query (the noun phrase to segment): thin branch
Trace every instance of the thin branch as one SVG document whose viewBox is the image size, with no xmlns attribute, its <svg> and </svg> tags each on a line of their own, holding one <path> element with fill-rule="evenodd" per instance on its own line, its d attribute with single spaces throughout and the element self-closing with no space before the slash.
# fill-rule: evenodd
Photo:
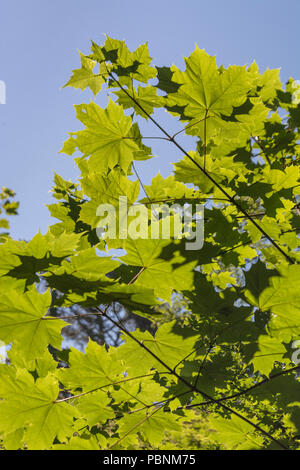
<svg viewBox="0 0 300 470">
<path fill-rule="evenodd" d="M 127 136 L 123 136 L 122 139 L 138 140 L 145 139 L 151 139 L 164 140 L 169 141 L 169 139 L 164 137 L 155 136 L 151 137 L 135 137 Z"/>
<path fill-rule="evenodd" d="M 158 203 L 170 202 L 176 200 L 180 200 L 184 199 L 185 201 L 188 200 L 188 201 L 192 200 L 196 202 L 199 201 L 203 201 L 207 202 L 212 201 L 212 202 L 217 201 L 222 201 L 229 202 L 228 199 L 222 198 L 214 198 L 216 197 L 210 198 L 209 196 L 207 197 L 198 197 L 192 198 L 194 197 L 188 198 L 180 198 L 170 197 L 165 199 L 155 200 L 149 200 L 148 202 L 144 202 L 143 204 Z"/>
<path fill-rule="evenodd" d="M 255 142 L 259 147 L 262 150 L 263 154 L 265 157 L 269 165 L 271 166 L 271 162 L 268 155 L 267 154 L 263 146 L 263 145 L 260 140 L 257 136 L 252 136 L 252 137 Z"/>
<path fill-rule="evenodd" d="M 198 346 L 200 347 L 195 348 L 189 353 L 185 356 L 174 366 L 173 370 L 176 371 L 176 370 L 180 364 L 186 361 L 191 355 L 195 354 L 198 350 L 202 348 L 202 345 Z"/>
<path fill-rule="evenodd" d="M 234 399 L 244 395 L 251 391 L 280 376 L 285 375 L 292 372 L 300 369 L 300 365 L 284 370 L 277 373 L 272 376 L 268 377 L 248 388 L 240 391 L 232 395 L 223 397 L 216 400 L 219 402 L 219 403 L 225 401 Z M 183 408 L 190 408 L 202 406 L 215 403 L 213 402 L 215 401 L 205 401 L 207 402 L 202 402 L 197 404 L 187 405 L 184 407 L 180 407 L 180 409 Z"/>
<path fill-rule="evenodd" d="M 207 351 L 204 358 L 203 359 L 199 367 L 196 379 L 194 385 L 196 387 L 197 387 L 201 372 L 202 372 L 204 366 L 208 356 L 213 348 L 216 342 L 217 337 L 218 335 L 211 341 L 211 342 Z"/>
<path fill-rule="evenodd" d="M 128 284 L 129 285 L 130 285 L 136 281 L 137 279 L 142 273 L 146 268 L 147 267 L 143 266 L 136 275 L 132 278 Z"/>
<path fill-rule="evenodd" d="M 188 125 L 183 129 L 179 131 L 174 134 L 173 134 L 172 138 L 174 138 L 181 133 L 185 131 L 186 131 L 186 129 L 190 128 L 203 121 L 207 119 L 212 116 L 208 116 L 206 115 L 205 117 L 193 123 Z M 167 140 L 169 140 L 168 138 Z"/>
<path fill-rule="evenodd" d="M 206 143 L 207 137 L 207 127 L 206 123 L 208 110 L 207 107 L 205 111 L 204 124 L 204 149 L 203 147 L 204 155 L 204 164 L 203 168 L 205 172 L 206 166 L 206 153 L 207 141 Z"/>
<path fill-rule="evenodd" d="M 141 177 L 140 177 L 138 172 L 133 162 L 132 163 L 132 167 L 136 175 L 145 194 L 148 199 L 149 201 L 150 199 L 150 198 L 141 179 Z"/>
</svg>

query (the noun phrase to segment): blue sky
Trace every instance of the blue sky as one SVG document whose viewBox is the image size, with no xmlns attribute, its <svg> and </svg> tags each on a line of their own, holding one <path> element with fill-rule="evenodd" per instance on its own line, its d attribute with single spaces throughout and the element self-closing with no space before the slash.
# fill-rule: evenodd
<svg viewBox="0 0 300 470">
<path fill-rule="evenodd" d="M 262 71 L 268 68 L 281 68 L 281 78 L 284 82 L 291 76 L 295 79 L 300 79 L 299 44 L 299 22 L 300 0 L 250 0 L 190 0 L 182 1 L 174 0 L 128 1 L 112 0 L 108 1 L 96 0 L 11 0 L 1 7 L 0 54 L 0 80 L 5 81 L 7 89 L 7 103 L 0 106 L 0 153 L 1 163 L 0 186 L 8 186 L 15 190 L 21 203 L 20 214 L 11 221 L 11 235 L 17 239 L 29 239 L 40 229 L 44 234 L 49 224 L 57 222 L 49 216 L 46 204 L 53 202 L 50 193 L 54 171 L 66 178 L 75 180 L 78 174 L 72 158 L 58 153 L 68 133 L 79 129 L 72 104 L 91 101 L 91 93 L 70 88 L 60 89 L 68 79 L 72 69 L 79 67 L 78 49 L 88 54 L 91 39 L 102 44 L 104 39 L 103 33 L 118 39 L 125 39 L 131 50 L 148 40 L 150 53 L 156 65 L 172 65 L 183 66 L 183 56 L 188 56 L 196 44 L 212 55 L 217 55 L 217 64 L 249 64 L 255 59 Z M 159 170 L 166 176 L 172 169 L 170 163 L 179 159 L 180 155 L 166 142 L 156 141 L 152 148 L 160 157 L 139 165 L 139 170 L 146 185 Z M 158 114 L 159 120 L 176 131 L 180 128 L 165 115 Z M 106 103 L 104 98 L 96 99 L 100 105 Z M 153 135 L 154 130 L 149 128 L 149 135 Z"/>
</svg>

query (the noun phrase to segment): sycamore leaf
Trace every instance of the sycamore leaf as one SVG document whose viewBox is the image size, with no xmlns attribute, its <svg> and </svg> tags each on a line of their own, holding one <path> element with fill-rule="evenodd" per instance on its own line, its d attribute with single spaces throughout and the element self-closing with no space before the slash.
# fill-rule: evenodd
<svg viewBox="0 0 300 470">
<path fill-rule="evenodd" d="M 158 329 L 154 337 L 148 332 L 140 332 L 138 329 L 133 335 L 148 348 L 152 352 L 161 359 L 171 368 L 178 364 L 193 350 L 196 340 L 196 333 L 188 328 L 181 328 L 177 326 L 175 321 L 161 325 Z M 153 367 L 161 371 L 165 369 L 162 364 L 145 350 L 141 348 L 136 348 L 136 342 L 131 339 L 126 337 L 126 343 L 118 348 L 118 354 L 124 358 L 124 363 L 131 373 L 145 373 Z M 183 366 L 181 365 L 178 370 Z"/>
<path fill-rule="evenodd" d="M 270 280 L 270 287 L 267 287 L 261 294 L 259 298 L 259 308 L 264 311 L 269 309 L 272 313 L 269 328 L 273 336 L 275 336 L 283 341 L 288 342 L 294 337 L 299 336 L 300 330 L 300 321 L 299 317 L 300 311 L 300 293 L 299 289 L 300 281 L 300 265 L 291 265 L 280 269 L 281 276 L 272 277 Z"/>
<path fill-rule="evenodd" d="M 133 52 L 130 51 L 124 41 L 117 40 L 106 36 L 106 40 L 102 51 L 108 60 L 114 65 L 113 70 L 115 72 L 119 75 L 119 79 L 122 84 L 130 84 L 132 79 L 145 83 L 150 79 L 156 77 L 156 69 L 150 65 L 152 60 L 149 54 L 147 43 L 141 45 Z M 115 86 L 113 82 L 111 84 Z"/>
<path fill-rule="evenodd" d="M 279 75 L 280 73 L 280 69 L 268 69 L 262 74 L 259 73 L 258 65 L 254 61 L 248 69 L 248 70 L 253 76 L 254 80 L 254 84 L 260 88 L 260 93 L 261 99 L 265 102 L 273 101 L 276 96 L 277 90 L 281 90 L 282 86 Z"/>
<path fill-rule="evenodd" d="M 131 205 L 137 200 L 140 190 L 140 185 L 138 181 L 133 182 L 123 175 L 116 168 L 110 172 L 108 176 L 104 176 L 98 173 L 92 173 L 82 179 L 81 182 L 85 192 L 92 200 L 97 199 L 98 204 L 111 203 L 117 207 L 119 204 L 119 198 L 122 196 L 126 196 L 128 204 Z"/>
<path fill-rule="evenodd" d="M 94 73 L 93 71 L 97 62 L 85 56 L 79 51 L 81 60 L 81 68 L 73 70 L 73 73 L 69 80 L 64 87 L 71 86 L 74 88 L 79 88 L 83 90 L 88 87 L 89 87 L 94 94 L 95 97 L 98 94 L 106 80 L 105 80 L 108 74 L 105 71 L 105 66 L 101 64 L 99 73 Z"/>
<path fill-rule="evenodd" d="M 175 92 L 179 89 L 180 85 L 172 80 L 172 77 L 174 73 L 171 69 L 170 67 L 164 67 L 157 67 L 157 76 L 158 82 L 156 86 L 158 88 L 163 91 L 167 93 L 171 93 Z"/>
<path fill-rule="evenodd" d="M 280 191 L 281 189 L 292 188 L 299 184 L 300 174 L 300 167 L 287 167 L 283 171 L 275 169 L 267 170 L 265 171 L 265 175 L 264 181 L 267 183 L 272 184 L 274 191 Z"/>
<path fill-rule="evenodd" d="M 146 87 L 142 87 L 138 86 L 137 93 L 133 88 L 128 90 L 129 94 L 134 97 L 134 98 L 146 112 L 150 115 L 153 113 L 154 108 L 162 107 L 164 103 L 162 97 L 157 95 L 156 89 L 150 86 Z M 117 103 L 123 106 L 124 110 L 133 107 L 135 112 L 146 119 L 148 119 L 148 117 L 135 102 L 133 102 L 123 90 L 119 90 L 119 91 L 115 93 L 118 98 Z"/>
<path fill-rule="evenodd" d="M 147 194 L 151 201 L 168 202 L 168 199 L 170 199 L 170 203 L 176 202 L 176 200 L 181 200 L 185 201 L 190 198 L 192 199 L 194 196 L 197 203 L 197 194 L 195 194 L 195 190 L 193 188 L 189 188 L 181 182 L 175 180 L 174 175 L 171 175 L 166 178 L 163 178 L 159 171 L 156 176 L 152 178 L 151 185 L 145 185 L 145 187 Z M 147 202 L 149 198 L 145 198 L 142 202 Z"/>
<path fill-rule="evenodd" d="M 77 436 L 71 438 L 67 443 L 61 444 L 56 444 L 52 446 L 53 450 L 77 450 L 94 451 L 98 451 L 100 450 L 99 443 L 96 437 L 90 435 L 89 434 L 87 438 L 83 437 Z M 105 440 L 104 438 L 103 436 L 103 440 Z"/>
<path fill-rule="evenodd" d="M 259 260 L 254 264 L 253 264 L 250 270 L 245 273 L 245 282 L 246 280 L 245 293 L 246 299 L 253 304 L 258 304 L 258 300 L 261 293 L 269 284 L 269 280 L 271 276 L 275 276 L 277 274 L 275 270 L 270 270 L 266 268 L 265 264 Z"/>
<path fill-rule="evenodd" d="M 193 285 L 194 274 L 193 270 L 196 262 L 192 260 L 190 263 L 182 264 L 182 258 L 176 256 L 172 259 L 168 259 L 171 255 L 173 246 L 169 240 L 153 239 L 128 239 L 125 244 L 126 254 L 120 260 L 130 266 L 138 268 L 138 271 L 134 271 L 137 279 L 134 284 L 153 289 L 159 297 L 169 300 L 173 290 L 192 289 Z M 170 250 L 170 256 L 168 253 Z"/>
<path fill-rule="evenodd" d="M 0 228 L 10 229 L 8 228 L 10 228 L 9 222 L 5 219 L 0 219 Z"/>
<path fill-rule="evenodd" d="M 181 85 L 178 90 L 168 96 L 167 104 L 170 106 L 186 106 L 184 111 L 187 116 L 191 116 L 198 120 L 204 118 L 207 111 L 212 114 L 218 116 L 224 115 L 228 116 L 232 113 L 233 107 L 241 106 L 247 100 L 247 93 L 251 87 L 251 81 L 245 66 L 230 66 L 221 73 L 217 67 L 215 57 L 208 55 L 204 50 L 200 50 L 196 45 L 195 51 L 185 60 L 186 70 L 182 72 L 174 66 L 170 67 L 173 73 L 172 80 Z"/>
<path fill-rule="evenodd" d="M 112 419 L 116 416 L 113 410 L 109 405 L 112 400 L 108 397 L 106 389 L 102 391 L 98 391 L 85 395 L 76 399 L 75 404 L 76 408 L 81 416 L 85 419 L 89 426 L 93 426 L 105 423 L 108 419 Z"/>
<path fill-rule="evenodd" d="M 246 297 L 252 304 L 257 305 L 261 311 L 270 311 L 272 314 L 269 324 L 269 328 L 272 335 L 286 342 L 290 341 L 292 337 L 299 335 L 300 327 L 300 323 L 298 318 L 300 301 L 298 286 L 300 282 L 300 269 L 298 265 L 292 265 L 290 266 L 284 266 L 277 270 L 280 272 L 270 271 L 269 277 L 269 287 L 266 287 L 266 282 L 263 278 L 260 288 L 251 288 L 252 292 L 245 291 Z M 271 276 L 274 272 L 275 276 Z"/>
<path fill-rule="evenodd" d="M 6 434 L 17 430 L 26 427 L 23 439 L 23 442 L 32 450 L 41 450 L 49 448 L 56 436 L 63 441 L 67 436 L 71 436 L 73 432 L 72 427 L 73 419 L 77 414 L 76 408 L 63 402 L 56 402 L 59 391 L 59 386 L 57 381 L 50 373 L 47 377 L 37 379 L 35 383 L 33 376 L 27 371 L 19 368 L 16 374 L 0 374 L 1 388 L 1 396 L 5 400 L 0 402 L 0 430 Z"/>
<path fill-rule="evenodd" d="M 110 172 L 108 176 L 105 176 L 100 173 L 92 173 L 82 179 L 81 182 L 86 194 L 87 194 L 91 200 L 82 205 L 80 213 L 80 220 L 94 227 L 97 227 L 100 220 L 100 216 L 97 208 L 101 208 L 101 204 L 111 204 L 116 210 L 117 221 L 112 221 L 112 223 L 116 223 L 116 230 L 119 226 L 118 222 L 120 217 L 119 210 L 120 204 L 122 207 L 122 201 L 126 200 L 128 207 L 135 203 L 139 195 L 140 189 L 139 181 L 132 182 L 128 178 L 121 174 L 118 169 L 115 169 Z M 127 212 L 123 215 L 126 216 Z"/>
<path fill-rule="evenodd" d="M 60 267 L 52 271 L 57 276 L 65 274 L 71 275 L 89 281 L 95 281 L 103 279 L 110 272 L 117 268 L 120 263 L 107 256 L 98 256 L 94 248 L 89 248 L 81 251 L 76 255 L 70 257 L 68 261 L 63 261 Z"/>
<path fill-rule="evenodd" d="M 2 437 L 2 443 L 5 449 L 8 450 L 18 450 L 22 448 L 23 446 L 23 441 L 22 443 L 24 433 L 24 429 L 20 428 L 16 430 L 3 436 Z"/>
<path fill-rule="evenodd" d="M 214 188 L 214 183 L 209 179 L 207 177 L 200 168 L 195 165 L 195 161 L 202 169 L 204 166 L 204 160 L 199 154 L 191 150 L 189 153 L 191 159 L 185 155 L 183 159 L 178 162 L 174 163 L 175 175 L 176 180 L 185 183 L 192 183 L 196 185 L 203 194 L 212 192 Z M 211 156 L 207 155 L 206 162 L 206 171 L 213 177 L 216 182 L 220 183 L 225 180 L 231 181 L 235 174 L 233 170 L 234 166 L 233 161 L 233 157 L 225 157 L 220 160 L 214 160 Z"/>
<path fill-rule="evenodd" d="M 300 330 L 299 311 L 300 299 L 299 293 L 300 277 L 300 265 L 292 265 L 290 266 L 283 266 L 276 271 L 271 271 L 265 270 L 267 278 L 259 278 L 262 280 L 256 286 L 249 284 L 250 290 L 245 291 L 246 298 L 254 305 L 255 305 L 262 311 L 270 311 L 272 314 L 268 325 L 271 335 L 287 343 L 294 337 L 298 337 Z M 260 269 L 264 269 L 262 263 L 260 263 Z M 268 284 L 266 282 L 268 278 Z"/>
<path fill-rule="evenodd" d="M 105 346 L 100 346 L 96 343 L 90 340 L 84 353 L 81 352 L 72 347 L 69 357 L 70 368 L 58 371 L 58 375 L 61 382 L 66 385 L 67 388 L 78 389 L 82 389 L 82 391 L 91 391 L 120 380 L 123 378 L 124 367 L 122 366 L 122 362 L 116 361 L 116 357 L 114 349 L 110 349 L 108 353 Z"/>
<path fill-rule="evenodd" d="M 107 108 L 103 109 L 93 102 L 87 105 L 75 105 L 77 117 L 84 125 L 85 129 L 72 134 L 69 140 L 65 142 L 64 146 L 61 152 L 72 155 L 76 148 L 82 153 L 84 157 L 89 157 L 89 167 L 91 171 L 96 171 L 106 173 L 108 168 L 112 169 L 118 164 L 126 174 L 134 157 L 134 152 L 139 150 L 138 145 L 131 139 L 126 138 L 131 128 L 132 122 L 131 117 L 125 115 L 122 107 L 109 100 Z"/>
<path fill-rule="evenodd" d="M 0 246 L 0 284 L 4 287 L 18 289 L 24 291 L 26 286 L 27 287 L 35 282 L 39 282 L 39 274 L 60 264 L 64 258 L 74 252 L 79 243 L 80 235 L 73 233 L 69 233 L 63 232 L 56 237 L 49 231 L 44 235 L 37 233 L 30 242 L 9 240 L 5 246 Z"/>
<path fill-rule="evenodd" d="M 230 419 L 219 417 L 212 418 L 209 420 L 211 425 L 217 432 L 213 437 L 216 441 L 226 446 L 227 449 L 232 450 L 255 450 L 263 448 L 264 440 L 262 437 L 254 434 L 252 426 L 233 414 Z"/>
<path fill-rule="evenodd" d="M 27 360 L 42 356 L 49 343 L 54 347 L 60 348 L 62 338 L 60 334 L 62 328 L 67 325 L 64 321 L 46 315 L 51 303 L 50 289 L 41 295 L 35 287 L 23 294 L 13 291 L 1 294 L 0 299 L 0 338 L 8 343 L 12 342 Z"/>
<path fill-rule="evenodd" d="M 262 374 L 268 376 L 274 367 L 274 362 L 278 361 L 282 363 L 286 362 L 283 358 L 287 351 L 283 344 L 276 338 L 273 338 L 267 335 L 260 335 L 258 339 L 258 351 L 256 351 L 250 361 L 253 365 L 255 371 L 258 371 Z"/>
<path fill-rule="evenodd" d="M 140 433 L 144 440 L 150 442 L 156 447 L 161 441 L 166 431 L 173 431 L 180 430 L 180 427 L 178 423 L 179 416 L 174 414 L 168 414 L 168 420 L 162 410 L 155 411 L 149 412 L 141 411 L 127 416 L 122 420 L 118 430 L 119 438 L 114 442 L 119 444 L 121 447 L 131 445 L 138 442 L 137 438 Z"/>
<path fill-rule="evenodd" d="M 131 137 L 136 143 L 139 147 L 139 150 L 134 152 L 134 160 L 140 161 L 147 160 L 153 157 L 151 148 L 143 144 L 142 139 L 143 137 L 140 131 L 138 124 L 136 122 L 132 125 L 131 129 L 128 134 L 128 137 Z"/>
<path fill-rule="evenodd" d="M 46 348 L 42 356 L 29 360 L 24 355 L 20 355 L 20 350 L 12 348 L 7 352 L 7 356 L 11 364 L 15 367 L 29 370 L 32 373 L 36 374 L 39 378 L 47 376 L 49 372 L 53 372 L 57 367 L 57 363 Z"/>
<path fill-rule="evenodd" d="M 101 300 L 106 303 L 110 303 L 115 301 L 120 303 L 131 310 L 132 312 L 142 316 L 149 314 L 153 315 L 157 314 L 153 308 L 159 303 L 155 295 L 154 289 L 139 286 L 134 283 L 130 285 L 119 283 L 121 284 L 117 284 L 111 285 L 102 289 L 99 296 L 99 300 Z"/>
</svg>

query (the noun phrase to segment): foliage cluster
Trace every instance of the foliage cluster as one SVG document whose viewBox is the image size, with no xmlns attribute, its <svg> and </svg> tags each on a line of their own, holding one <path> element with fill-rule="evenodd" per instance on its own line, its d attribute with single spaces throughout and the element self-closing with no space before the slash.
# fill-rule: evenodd
<svg viewBox="0 0 300 470">
<path fill-rule="evenodd" d="M 11 346 L 6 363 L 0 364 L 0 435 L 4 449 L 125 449 L 140 448 L 287 449 L 299 449 L 300 421 L 300 384 L 296 374 L 299 366 L 292 361 L 293 342 L 300 338 L 300 280 L 298 227 L 300 105 L 293 100 L 294 82 L 291 78 L 283 88 L 277 69 L 260 72 L 255 62 L 248 66 L 218 66 L 215 58 L 197 47 L 185 61 L 185 68 L 153 66 L 146 43 L 131 52 L 124 42 L 107 37 L 103 46 L 92 42 L 90 55 L 80 53 L 81 67 L 73 71 L 67 85 L 83 90 L 89 87 L 95 99 L 99 92 L 110 95 L 105 109 L 94 101 L 74 106 L 82 130 L 71 132 L 62 149 L 63 153 L 73 156 L 81 174 L 78 182 L 66 181 L 56 173 L 53 191 L 55 202 L 49 206 L 50 214 L 60 221 L 51 226 L 45 235 L 39 233 L 30 241 L 2 240 L 0 247 L 0 339 Z M 150 202 L 205 204 L 205 240 L 202 250 L 185 250 L 185 239 L 147 239 L 141 231 L 141 238 L 98 239 L 96 231 L 101 221 L 96 208 L 108 202 L 116 206 L 118 216 L 118 196 L 126 196 L 130 203 L 148 207 Z M 84 352 L 72 347 L 62 349 L 62 330 L 80 318 L 92 318 L 95 324 L 104 322 L 122 333 L 122 344 L 115 347 L 89 340 Z M 148 186 L 143 184 L 134 164 L 153 158 L 148 135 L 142 135 L 142 128 L 151 126 L 155 139 L 162 139 L 179 151 L 173 173 L 165 179 L 159 172 Z M 155 326 L 152 331 L 132 330 L 117 316 L 121 309 L 146 319 Z M 179 131 L 172 135 L 156 120 L 156 108 L 165 109 L 177 122 Z M 194 137 L 194 149 L 185 149 L 185 135 Z M 172 302 L 179 302 L 176 315 L 171 318 Z M 149 231 L 153 220 L 149 211 Z"/>
</svg>

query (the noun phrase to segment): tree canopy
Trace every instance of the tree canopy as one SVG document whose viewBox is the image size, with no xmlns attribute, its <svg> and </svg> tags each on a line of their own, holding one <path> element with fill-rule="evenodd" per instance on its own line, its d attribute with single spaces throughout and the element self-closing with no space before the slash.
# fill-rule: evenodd
<svg viewBox="0 0 300 470">
<path fill-rule="evenodd" d="M 80 53 L 81 67 L 74 70 L 66 86 L 92 91 L 91 102 L 74 106 L 80 130 L 72 130 L 60 152 L 73 157 L 80 172 L 78 182 L 68 181 L 56 173 L 52 190 L 55 203 L 48 205 L 51 215 L 58 220 L 45 234 L 38 233 L 28 242 L 1 237 L 0 252 L 0 339 L 9 346 L 6 361 L 0 365 L 0 426 L 1 446 L 5 449 L 74 449 L 81 450 L 185 448 L 224 449 L 299 449 L 300 421 L 298 363 L 293 354 L 295 341 L 300 339 L 299 164 L 300 103 L 295 98 L 295 81 L 291 78 L 283 87 L 278 69 L 261 72 L 256 64 L 224 67 L 198 46 L 185 60 L 184 71 L 174 65 L 159 67 L 153 64 L 146 43 L 131 52 L 123 41 L 107 37 L 103 46 L 92 42 L 90 54 Z M 155 222 L 161 236 L 164 217 L 153 213 L 151 203 L 204 208 L 204 241 L 202 249 L 187 249 L 185 236 L 150 237 Z M 76 320 L 88 318 L 96 325 L 103 322 L 122 335 L 116 347 L 89 339 L 84 351 L 62 343 L 64 333 Z M 159 157 L 152 161 L 158 172 L 149 185 L 143 184 L 143 174 L 137 171 L 135 164 L 153 158 L 150 139 L 165 139 L 179 153 L 172 174 L 165 178 L 159 173 Z M 112 207 L 119 228 L 126 217 L 134 221 L 134 214 L 125 212 L 120 204 L 125 198 L 130 207 L 139 207 L 147 217 L 145 226 L 139 223 L 139 238 L 117 230 L 112 237 L 98 236 L 113 221 L 99 214 L 98 207 Z M 120 311 L 127 311 L 148 321 L 154 328 L 133 329 L 119 317 Z M 156 118 L 156 108 L 164 108 L 175 120 L 179 130 L 173 135 Z M 99 93 L 110 95 L 104 109 L 95 102 Z M 142 133 L 144 119 L 153 130 L 151 137 Z M 194 148 L 185 148 L 184 134 L 193 138 Z M 184 224 L 177 213 L 168 214 L 170 221 Z M 16 211 L 14 203 L 3 202 L 2 209 Z M 5 189 L 0 198 L 4 201 L 13 195 Z M 197 209 L 190 221 L 194 229 L 197 225 Z"/>
</svg>

